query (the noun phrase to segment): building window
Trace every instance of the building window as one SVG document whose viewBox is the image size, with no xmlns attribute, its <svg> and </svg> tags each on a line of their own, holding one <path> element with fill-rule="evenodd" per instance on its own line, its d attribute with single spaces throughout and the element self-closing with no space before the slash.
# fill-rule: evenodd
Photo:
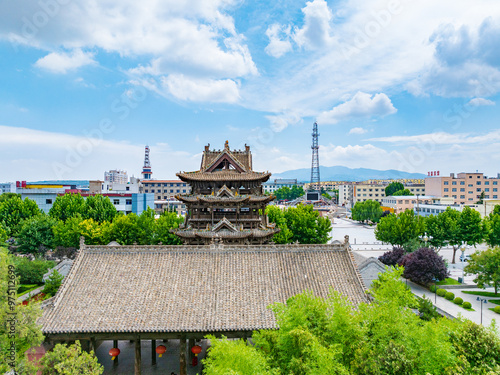
<svg viewBox="0 0 500 375">
<path fill-rule="evenodd" d="M 148 193 L 148 189 L 145 189 L 145 193 Z"/>
<path fill-rule="evenodd" d="M 453 198 L 457 198 L 457 195 L 452 195 Z"/>
<path fill-rule="evenodd" d="M 162 185 L 159 183 L 156 185 L 159 187 Z"/>
<path fill-rule="evenodd" d="M 444 192 L 448 192 L 448 188 L 444 188 Z"/>
<path fill-rule="evenodd" d="M 178 189 L 175 191 L 178 193 L 181 191 Z"/>
<path fill-rule="evenodd" d="M 460 181 L 460 185 L 465 185 L 465 181 Z"/>
<path fill-rule="evenodd" d="M 477 181 L 477 185 L 481 185 L 481 181 Z"/>
<path fill-rule="evenodd" d="M 448 181 L 444 181 L 444 185 L 448 185 L 450 183 Z"/>
<path fill-rule="evenodd" d="M 157 196 L 157 199 L 160 200 L 161 198 L 161 196 Z"/>
<path fill-rule="evenodd" d="M 114 199 L 113 202 L 114 205 L 118 205 L 120 203 L 119 200 L 120 199 Z"/>
<path fill-rule="evenodd" d="M 127 186 L 126 189 L 126 191 L 129 191 L 130 189 L 131 188 Z"/>
<path fill-rule="evenodd" d="M 153 189 L 152 188 L 151 193 L 154 193 L 156 191 Z"/>
<path fill-rule="evenodd" d="M 493 185 L 497 185 L 499 183 L 497 181 L 493 181 Z"/>
<path fill-rule="evenodd" d="M 489 195 L 486 195 L 485 198 L 488 199 L 490 198 Z"/>
<path fill-rule="evenodd" d="M 493 192 L 497 192 L 497 188 L 493 188 Z"/>
<path fill-rule="evenodd" d="M 485 192 L 489 192 L 489 188 L 485 188 Z"/>
<path fill-rule="evenodd" d="M 489 181 L 485 181 L 485 185 L 489 185 Z"/>
<path fill-rule="evenodd" d="M 46 204 L 52 204 L 52 199 L 46 199 Z"/>
<path fill-rule="evenodd" d="M 468 191 L 468 194 L 473 194 L 473 192 L 472 191 Z"/>
<path fill-rule="evenodd" d="M 444 195 L 444 197 L 450 197 L 448 195 Z"/>
<path fill-rule="evenodd" d="M 452 192 L 456 192 L 458 190 L 456 188 L 452 188 Z"/>
<path fill-rule="evenodd" d="M 468 198 L 469 201 L 472 201 L 474 199 L 472 198 Z"/>
<path fill-rule="evenodd" d="M 465 195 L 460 195 L 461 200 L 462 199 L 465 199 Z"/>
<path fill-rule="evenodd" d="M 457 185 L 457 182 L 456 181 L 452 181 L 452 185 Z"/>
<path fill-rule="evenodd" d="M 126 205 L 132 205 L 132 199 L 126 199 Z"/>
<path fill-rule="evenodd" d="M 477 188 L 476 190 L 477 192 L 481 192 L 481 188 Z"/>
<path fill-rule="evenodd" d="M 497 195 L 493 195 L 493 198 L 496 199 L 497 199 Z"/>
<path fill-rule="evenodd" d="M 465 192 L 465 188 L 460 188 L 460 192 Z"/>
</svg>

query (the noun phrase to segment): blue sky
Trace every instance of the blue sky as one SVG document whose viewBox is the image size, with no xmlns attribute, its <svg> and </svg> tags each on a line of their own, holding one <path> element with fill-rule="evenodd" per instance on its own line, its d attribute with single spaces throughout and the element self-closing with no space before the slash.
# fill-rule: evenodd
<svg viewBox="0 0 500 375">
<path fill-rule="evenodd" d="M 52 179 L 101 179 L 105 170 L 118 168 L 139 176 L 146 143 L 150 146 L 154 178 L 171 179 L 180 170 L 198 170 L 204 144 L 220 149 L 227 138 L 232 148 L 242 148 L 245 143 L 253 147 L 254 169 L 276 172 L 310 166 L 312 122 L 317 121 L 320 128 L 320 165 L 402 170 L 425 173 L 434 169 L 446 173 L 478 170 L 492 176 L 500 171 L 499 91 L 500 87 L 500 2 L 496 0 L 440 0 L 247 1 L 227 0 L 145 1 L 76 0 L 3 0 L 0 4 L 0 181 Z"/>
</svg>

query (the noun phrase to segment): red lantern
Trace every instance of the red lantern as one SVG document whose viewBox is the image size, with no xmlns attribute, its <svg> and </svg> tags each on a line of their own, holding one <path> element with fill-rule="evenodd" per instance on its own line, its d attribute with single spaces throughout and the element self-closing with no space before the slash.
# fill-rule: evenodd
<svg viewBox="0 0 500 375">
<path fill-rule="evenodd" d="M 120 350 L 117 348 L 113 348 L 109 350 L 109 355 L 113 357 L 111 359 L 113 360 L 120 354 Z"/>
<path fill-rule="evenodd" d="M 201 353 L 202 349 L 202 347 L 198 345 L 196 345 L 191 348 L 192 353 L 196 356 L 200 353 Z"/>
<path fill-rule="evenodd" d="M 160 359 L 162 356 L 166 351 L 166 347 L 163 345 L 158 345 L 160 346 L 156 347 L 156 353 L 159 354 Z"/>
</svg>

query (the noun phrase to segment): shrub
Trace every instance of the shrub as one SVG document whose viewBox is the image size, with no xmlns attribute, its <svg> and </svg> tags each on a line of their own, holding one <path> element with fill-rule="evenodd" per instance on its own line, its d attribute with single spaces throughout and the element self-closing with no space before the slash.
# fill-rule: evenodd
<svg viewBox="0 0 500 375">
<path fill-rule="evenodd" d="M 472 308 L 472 306 L 470 302 L 464 302 L 462 305 L 462 307 L 468 309 Z"/>
<path fill-rule="evenodd" d="M 427 285 L 435 279 L 440 280 L 444 280 L 448 275 L 448 270 L 442 257 L 437 254 L 434 250 L 427 248 L 420 248 L 409 256 L 405 256 L 403 260 L 404 266 L 405 267 L 403 276 L 415 282 L 423 285 Z"/>
<path fill-rule="evenodd" d="M 445 297 L 446 299 L 451 301 L 453 300 L 455 296 L 454 297 L 454 293 L 450 292 L 446 292 Z"/>
<path fill-rule="evenodd" d="M 405 250 L 401 247 L 396 247 L 396 246 L 390 251 L 386 252 L 381 256 L 377 259 L 381 262 L 386 265 L 390 266 L 394 266 L 399 264 L 400 260 L 402 259 L 405 254 Z"/>
<path fill-rule="evenodd" d="M 446 293 L 446 290 L 444 289 L 438 289 L 437 291 L 437 295 L 441 297 L 444 297 Z"/>
<path fill-rule="evenodd" d="M 429 290 L 434 293 L 436 292 L 437 286 L 434 284 L 430 286 Z"/>
<path fill-rule="evenodd" d="M 58 290 L 64 278 L 57 270 L 54 270 L 50 275 L 45 284 L 45 286 L 43 292 L 44 293 L 48 296 L 54 296 Z"/>
<path fill-rule="evenodd" d="M 423 298 L 419 299 L 419 303 L 418 310 L 420 314 L 420 318 L 423 320 L 429 321 L 440 316 L 436 308 L 431 301 L 427 298 L 426 298 L 424 294 Z"/>
<path fill-rule="evenodd" d="M 55 267 L 55 262 L 51 261 L 39 260 L 35 260 L 31 261 L 24 257 L 16 257 L 14 260 L 15 270 L 16 276 L 20 276 L 20 284 L 36 284 L 40 285 L 43 283 L 42 279 L 44 274 L 51 268 Z"/>
<path fill-rule="evenodd" d="M 462 305 L 463 303 L 463 299 L 459 297 L 456 297 L 453 301 L 454 303 L 458 305 Z"/>
<path fill-rule="evenodd" d="M 17 292 L 19 293 L 17 294 L 21 294 L 26 291 L 32 289 L 39 286 L 37 285 L 39 284 L 27 284 L 29 285 L 24 284 L 22 285 L 20 285 Z"/>
<path fill-rule="evenodd" d="M 496 306 L 494 309 L 494 313 L 495 312 L 499 314 L 500 314 L 500 306 Z"/>
</svg>

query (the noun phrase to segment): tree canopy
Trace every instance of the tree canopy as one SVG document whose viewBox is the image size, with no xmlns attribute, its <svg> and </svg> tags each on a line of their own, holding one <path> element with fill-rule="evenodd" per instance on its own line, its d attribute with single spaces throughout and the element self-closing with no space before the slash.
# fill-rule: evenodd
<svg viewBox="0 0 500 375">
<path fill-rule="evenodd" d="M 19 224 L 24 220 L 40 214 L 41 212 L 36 203 L 28 198 L 23 200 L 17 195 L 0 203 L 0 220 L 9 230 L 11 235 L 15 235 L 19 229 Z"/>
<path fill-rule="evenodd" d="M 253 346 L 248 346 L 241 340 L 214 339 L 214 344 L 204 362 L 206 374 L 244 374 L 347 375 L 384 374 L 413 375 L 486 374 L 500 370 L 500 341 L 493 328 L 484 327 L 468 321 L 437 318 L 434 313 L 422 319 L 411 310 L 418 306 L 416 298 L 401 280 L 402 269 L 398 268 L 380 275 L 370 292 L 375 300 L 369 304 L 361 304 L 356 308 L 346 299 L 334 291 L 326 298 L 320 298 L 307 291 L 290 298 L 284 303 L 270 305 L 278 325 L 278 330 L 263 330 L 252 333 Z"/>
<path fill-rule="evenodd" d="M 315 211 L 312 205 L 305 205 L 299 204 L 298 206 L 289 208 L 283 211 L 274 206 L 268 206 L 266 210 L 269 215 L 269 221 L 274 223 L 283 230 L 272 238 L 277 243 L 290 243 L 297 242 L 305 244 L 322 244 L 327 243 L 330 238 L 331 226 L 330 220 L 326 217 L 320 217 L 318 211 Z"/>
<path fill-rule="evenodd" d="M 299 186 L 295 185 L 291 188 L 285 186 L 278 189 L 273 193 L 279 201 L 280 200 L 293 200 L 304 195 L 305 193 L 302 187 L 297 187 Z"/>
<path fill-rule="evenodd" d="M 498 294 L 498 289 L 500 286 L 500 247 L 495 247 L 480 252 L 476 252 L 471 255 L 471 258 L 465 268 L 465 272 L 468 274 L 476 274 L 474 281 L 480 288 L 484 288 L 486 286 L 493 286 L 495 290 L 495 294 Z"/>
<path fill-rule="evenodd" d="M 402 189 L 400 190 L 396 191 L 391 195 L 394 196 L 413 196 L 409 189 Z"/>
<path fill-rule="evenodd" d="M 396 245 L 406 247 L 413 242 L 418 241 L 420 236 L 424 234 L 425 226 L 424 217 L 416 216 L 413 210 L 407 210 L 396 215 L 392 214 L 382 217 L 375 230 L 375 236 L 377 240 L 387 243 L 389 243 L 394 246 Z"/>
<path fill-rule="evenodd" d="M 404 186 L 402 183 L 398 182 L 391 182 L 385 189 L 385 196 L 390 196 L 394 195 L 395 192 L 399 191 L 404 190 Z"/>
<path fill-rule="evenodd" d="M 57 197 L 49 211 L 49 215 L 55 219 L 65 221 L 70 218 L 82 215 L 85 210 L 85 201 L 83 197 L 79 194 L 65 194 Z"/>
<path fill-rule="evenodd" d="M 357 202 L 352 209 L 352 219 L 357 221 L 364 222 L 368 221 L 377 222 L 379 221 L 383 214 L 383 211 L 381 207 L 379 202 L 372 200 L 368 200 L 363 202 Z"/>
</svg>

